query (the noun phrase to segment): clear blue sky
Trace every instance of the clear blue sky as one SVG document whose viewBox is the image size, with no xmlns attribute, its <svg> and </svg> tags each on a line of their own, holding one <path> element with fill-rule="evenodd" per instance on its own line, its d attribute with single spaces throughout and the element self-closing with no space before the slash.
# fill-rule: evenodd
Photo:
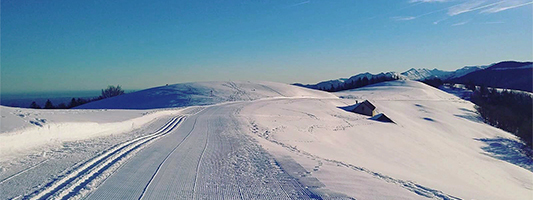
<svg viewBox="0 0 533 200">
<path fill-rule="evenodd" d="M 403 71 L 412 68 L 435 68 L 451 70 L 467 65 L 482 65 L 505 60 L 531 61 L 533 55 L 532 26 L 533 0 L 355 0 L 258 0 L 208 1 L 186 0 L 170 1 L 107 0 L 85 1 L 61 0 L 48 1 L 34 0 L 1 0 L 1 93 L 61 90 L 85 90 L 100 89 L 112 84 L 119 84 L 128 89 L 142 89 L 170 83 L 219 80 L 264 80 L 291 83 L 298 82 L 309 83 L 349 76 L 362 72 Z"/>
</svg>

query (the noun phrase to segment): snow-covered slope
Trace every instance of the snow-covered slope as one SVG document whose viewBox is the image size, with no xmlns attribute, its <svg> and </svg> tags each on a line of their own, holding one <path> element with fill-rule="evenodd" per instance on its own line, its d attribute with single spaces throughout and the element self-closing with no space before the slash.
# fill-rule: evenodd
<svg viewBox="0 0 533 200">
<path fill-rule="evenodd" d="M 150 109 L 208 105 L 225 102 L 240 101 L 248 101 L 269 98 L 294 97 L 321 98 L 337 98 L 333 95 L 325 92 L 302 88 L 281 83 L 265 82 L 201 82 L 178 84 L 153 88 L 98 101 L 83 105 L 74 110 L 40 110 L 0 106 L 2 121 L 0 125 L 0 158 L 48 144 L 58 144 L 62 142 L 85 139 L 130 131 L 140 127 L 157 118 L 174 113 L 174 111 L 157 110 L 153 111 L 131 110 L 94 110 L 98 109 Z"/>
<path fill-rule="evenodd" d="M 1 107 L 0 140 L 0 199 L 28 197 L 35 195 L 45 195 L 61 187 L 77 187 L 69 181 L 92 180 L 91 174 L 100 174 L 100 168 L 107 170 L 104 177 L 108 175 L 135 152 L 140 149 L 140 145 L 166 134 L 176 126 L 184 116 L 194 115 L 206 108 L 197 105 L 267 99 L 300 98 L 336 98 L 333 94 L 279 83 L 263 82 L 209 82 L 207 83 L 194 83 L 155 88 L 97 102 L 93 107 L 104 108 L 116 108 L 122 106 L 132 108 L 150 108 L 150 110 L 118 110 L 98 109 L 42 110 Z M 176 106 L 190 106 L 185 108 L 173 108 Z M 181 116 L 180 120 L 171 121 L 178 118 L 172 116 Z M 107 169 L 108 164 L 114 167 Z M 36 189 L 40 194 L 34 193 Z"/>
<path fill-rule="evenodd" d="M 317 194 L 332 197 L 352 197 L 358 199 L 505 199 L 529 199 L 533 191 L 533 162 L 517 150 L 518 140 L 511 134 L 482 123 L 472 103 L 418 82 L 403 80 L 385 82 L 349 91 L 330 93 L 277 83 L 263 82 L 214 82 L 181 84 L 155 88 L 92 103 L 93 108 L 159 108 L 181 106 L 215 104 L 175 109 L 162 109 L 137 111 L 113 110 L 37 110 L 2 107 L 2 131 L 0 140 L 0 167 L 0 199 L 42 197 L 78 197 L 94 192 L 93 198 L 119 196 L 143 197 L 165 199 L 176 193 L 175 187 L 189 197 L 234 197 L 259 193 L 270 196 L 247 196 L 251 198 L 269 198 L 298 197 L 297 193 L 286 192 L 287 188 L 296 188 L 304 198 Z M 395 123 L 383 123 L 343 109 L 363 100 L 368 100 Z M 6 120 L 12 121 L 14 125 L 3 125 Z"/>
<path fill-rule="evenodd" d="M 268 82 L 254 82 L 236 81 L 234 82 L 204 82 L 186 83 L 157 87 L 123 95 L 86 104 L 76 107 L 78 109 L 147 109 L 177 107 L 181 107 L 197 105 L 209 105 L 223 102 L 236 101 L 248 101 L 266 98 L 287 97 L 334 97 L 329 94 L 318 91 L 307 89 L 280 83 Z"/>
<path fill-rule="evenodd" d="M 242 114 L 248 117 L 250 127 L 258 136 L 283 147 L 301 156 L 314 158 L 318 163 L 308 165 L 312 174 L 324 183 L 356 198 L 371 198 L 376 194 L 369 191 L 354 192 L 354 188 L 366 188 L 358 181 L 336 182 L 350 176 L 362 178 L 362 173 L 378 179 L 396 184 L 406 189 L 427 197 L 441 199 L 529 199 L 533 193 L 533 184 L 532 161 L 517 150 L 518 140 L 511 134 L 483 123 L 479 118 L 472 103 L 460 99 L 450 94 L 415 81 L 392 81 L 373 85 L 350 91 L 336 93 L 342 100 L 307 100 L 295 101 L 259 102 L 243 109 Z M 377 107 L 378 112 L 384 113 L 396 123 L 385 123 L 372 120 L 365 116 L 345 111 L 343 107 L 355 104 L 356 101 L 369 100 Z M 326 163 L 345 167 L 351 170 L 354 174 L 343 174 L 323 168 Z M 396 199 L 401 197 L 385 197 Z"/>
</svg>

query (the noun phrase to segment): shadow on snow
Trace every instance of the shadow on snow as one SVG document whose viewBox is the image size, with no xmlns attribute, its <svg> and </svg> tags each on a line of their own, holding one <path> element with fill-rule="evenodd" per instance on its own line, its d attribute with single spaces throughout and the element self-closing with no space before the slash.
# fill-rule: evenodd
<svg viewBox="0 0 533 200">
<path fill-rule="evenodd" d="M 481 148 L 486 152 L 484 154 L 497 159 L 502 160 L 521 167 L 530 171 L 533 172 L 533 153 L 526 145 L 521 142 L 514 140 L 503 138 L 497 137 L 499 138 L 490 138 L 474 139 L 478 141 L 484 142 L 487 146 Z"/>
</svg>

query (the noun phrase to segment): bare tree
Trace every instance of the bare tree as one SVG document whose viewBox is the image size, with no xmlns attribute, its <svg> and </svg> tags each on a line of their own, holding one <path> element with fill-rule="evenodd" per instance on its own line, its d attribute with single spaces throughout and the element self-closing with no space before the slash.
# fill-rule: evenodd
<svg viewBox="0 0 533 200">
<path fill-rule="evenodd" d="M 111 85 L 106 89 L 102 89 L 101 95 L 100 98 L 103 99 L 112 97 L 117 96 L 124 94 L 124 90 L 122 90 L 120 85 L 115 86 Z"/>
</svg>

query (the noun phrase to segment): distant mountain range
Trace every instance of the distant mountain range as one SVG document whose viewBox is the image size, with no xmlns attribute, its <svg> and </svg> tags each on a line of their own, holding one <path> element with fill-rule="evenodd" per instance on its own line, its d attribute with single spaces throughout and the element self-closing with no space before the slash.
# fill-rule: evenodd
<svg viewBox="0 0 533 200">
<path fill-rule="evenodd" d="M 532 92 L 532 71 L 533 67 L 531 62 L 525 62 L 506 61 L 486 66 L 468 66 L 452 71 L 445 71 L 437 69 L 425 69 L 427 68 L 416 69 L 412 68 L 402 73 L 392 72 L 388 72 L 376 74 L 364 73 L 358 74 L 349 78 L 342 78 L 320 82 L 316 84 L 301 84 L 297 83 L 293 85 L 314 89 L 329 91 L 335 91 L 335 88 L 340 88 L 348 83 L 353 83 L 363 78 L 370 80 L 389 80 L 393 79 L 416 80 L 423 80 L 437 78 L 446 81 L 465 84 L 470 83 L 477 85 L 484 85 L 492 87 L 514 89 L 528 91 Z"/>
<path fill-rule="evenodd" d="M 437 69 L 433 69 L 431 70 L 424 68 L 420 69 L 416 69 L 412 68 L 400 74 L 406 79 L 411 80 L 422 80 L 434 78 L 438 78 L 442 80 L 447 80 L 460 77 L 475 71 L 482 70 L 488 67 L 489 66 L 467 66 L 454 71 L 445 71 Z"/>
<path fill-rule="evenodd" d="M 533 62 L 523 62 L 507 61 L 495 64 L 485 69 L 472 72 L 459 77 L 453 78 L 449 80 L 450 82 L 466 84 L 483 85 L 490 87 L 512 89 L 533 92 Z"/>
<path fill-rule="evenodd" d="M 320 82 L 316 84 L 307 84 L 307 85 L 296 83 L 292 85 L 295 85 L 300 86 L 308 88 L 321 90 L 328 91 L 332 89 L 333 88 L 338 88 L 345 84 L 346 83 L 355 82 L 361 79 L 366 78 L 367 80 L 376 79 L 390 79 L 388 80 L 402 79 L 401 75 L 395 72 L 389 72 L 376 74 L 372 74 L 367 72 L 368 73 L 364 73 L 358 74 L 349 78 L 343 78 L 332 80 Z"/>
</svg>

